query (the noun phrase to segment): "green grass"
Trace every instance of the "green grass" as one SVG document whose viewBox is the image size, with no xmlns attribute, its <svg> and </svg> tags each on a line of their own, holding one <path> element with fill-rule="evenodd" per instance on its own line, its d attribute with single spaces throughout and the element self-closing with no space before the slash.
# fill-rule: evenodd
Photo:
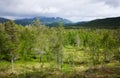
<svg viewBox="0 0 120 78">
<path fill-rule="evenodd" d="M 41 63 L 40 64 L 39 59 L 37 59 L 30 61 L 21 61 L 23 60 L 15 61 L 14 64 L 14 78 L 18 78 L 16 77 L 19 76 L 19 78 L 27 78 L 25 77 L 30 76 L 36 78 L 49 78 L 47 77 L 52 78 L 62 78 L 60 77 L 68 78 L 72 78 L 76 77 L 77 78 L 82 77 L 97 78 L 97 76 L 101 78 L 107 78 L 105 77 L 110 78 L 108 77 L 109 75 L 112 76 L 114 78 L 119 76 L 120 70 L 119 72 L 120 67 L 120 63 L 117 61 L 113 61 L 109 63 L 103 64 L 105 65 L 98 64 L 91 67 L 89 67 L 88 63 L 88 59 L 89 57 L 86 52 L 78 48 L 73 48 L 75 47 L 68 46 L 68 47 L 64 49 L 64 54 L 63 52 L 64 57 L 63 58 L 63 62 L 62 69 L 57 69 L 56 67 L 56 63 L 53 61 L 49 62 L 45 62 Z M 0 62 L 0 78 L 11 78 L 11 64 L 10 62 L 9 62 L 4 61 Z M 8 77 L 9 75 L 10 77 Z"/>
</svg>

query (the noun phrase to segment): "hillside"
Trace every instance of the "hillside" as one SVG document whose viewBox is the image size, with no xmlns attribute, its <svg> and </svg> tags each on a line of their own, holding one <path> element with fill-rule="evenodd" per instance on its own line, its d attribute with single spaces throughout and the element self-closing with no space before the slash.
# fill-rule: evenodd
<svg viewBox="0 0 120 78">
<path fill-rule="evenodd" d="M 77 26 L 91 27 L 104 28 L 116 28 L 120 27 L 120 17 L 113 17 L 111 18 L 98 19 L 86 22 L 82 23 L 80 22 L 79 24 L 79 22 L 72 25 Z"/>
</svg>

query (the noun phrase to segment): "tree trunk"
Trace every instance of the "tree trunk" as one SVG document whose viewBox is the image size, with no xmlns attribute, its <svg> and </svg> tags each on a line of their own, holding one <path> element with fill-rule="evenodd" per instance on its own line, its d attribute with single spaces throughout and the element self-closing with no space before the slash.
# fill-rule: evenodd
<svg viewBox="0 0 120 78">
<path fill-rule="evenodd" d="M 12 67 L 12 73 L 14 73 L 14 61 L 13 54 L 11 59 Z"/>
</svg>

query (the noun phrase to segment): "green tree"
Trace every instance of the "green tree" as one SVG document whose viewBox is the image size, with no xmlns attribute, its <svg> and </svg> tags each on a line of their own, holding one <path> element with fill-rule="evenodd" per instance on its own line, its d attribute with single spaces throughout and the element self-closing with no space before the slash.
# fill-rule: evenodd
<svg viewBox="0 0 120 78">
<path fill-rule="evenodd" d="M 56 57 L 57 66 L 59 69 L 59 65 L 62 69 L 63 59 L 63 47 L 64 35 L 63 37 L 64 29 L 63 24 L 60 22 L 58 27 L 56 28 L 57 34 L 56 32 L 57 36 L 57 41 L 54 48 L 55 49 L 55 53 Z"/>
<path fill-rule="evenodd" d="M 33 52 L 35 45 L 35 37 L 34 32 L 33 32 L 31 27 L 27 27 L 23 29 L 22 29 L 20 33 L 21 33 L 20 40 L 21 44 L 20 42 L 20 52 L 22 59 L 26 60 L 30 60 L 30 58 L 33 53 Z"/>
<path fill-rule="evenodd" d="M 34 26 L 38 27 L 42 25 L 39 20 L 39 18 L 37 18 L 33 21 L 32 26 Z"/>
<path fill-rule="evenodd" d="M 9 44 L 8 53 L 10 55 L 12 64 L 12 74 L 14 71 L 14 61 L 16 57 L 17 53 L 17 48 L 18 50 L 17 46 L 18 48 L 17 44 L 18 46 L 17 41 L 18 43 L 17 31 L 16 24 L 11 20 L 9 21 L 4 24 L 5 28 L 5 32 L 7 35 L 7 39 Z"/>
</svg>

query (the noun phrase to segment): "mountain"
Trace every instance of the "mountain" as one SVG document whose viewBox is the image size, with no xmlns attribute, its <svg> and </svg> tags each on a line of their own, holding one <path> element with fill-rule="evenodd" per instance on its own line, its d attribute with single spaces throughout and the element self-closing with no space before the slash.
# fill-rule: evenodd
<svg viewBox="0 0 120 78">
<path fill-rule="evenodd" d="M 2 23 L 8 21 L 9 19 L 4 18 L 0 17 L 0 23 Z"/>
<path fill-rule="evenodd" d="M 72 23 L 70 20 L 58 17 L 36 17 L 32 18 L 18 19 L 14 20 L 15 23 L 18 24 L 25 26 L 26 25 L 32 24 L 35 19 L 38 18 L 42 24 L 44 24 L 48 26 L 57 26 L 58 24 L 58 22 L 62 22 L 64 24 Z M 0 18 L 0 23 L 2 23 L 8 21 L 9 19 L 4 18 Z"/>
<path fill-rule="evenodd" d="M 120 27 L 120 17 L 112 17 L 110 18 L 98 19 L 90 21 L 89 21 L 82 23 L 80 22 L 79 24 L 79 22 L 74 24 L 74 26 L 79 26 L 86 27 L 90 27 L 103 28 L 116 28 Z"/>
<path fill-rule="evenodd" d="M 26 25 L 30 24 L 37 18 L 39 19 L 41 23 L 46 25 L 49 26 L 53 26 L 57 25 L 59 21 L 63 23 L 64 24 L 72 23 L 72 22 L 66 19 L 65 19 L 58 17 L 36 17 L 34 18 L 24 19 L 20 19 L 14 20 L 16 24 L 20 24 L 25 26 Z"/>
<path fill-rule="evenodd" d="M 70 21 L 66 19 L 58 17 L 37 17 L 40 21 L 41 23 L 46 25 L 47 26 L 57 26 L 59 21 L 63 23 L 66 27 L 67 28 L 82 28 L 80 27 L 85 28 L 120 28 L 120 17 L 114 17 L 101 19 L 97 19 L 89 21 L 85 21 L 74 23 L 73 23 Z M 27 25 L 31 24 L 36 18 L 36 17 L 33 18 L 19 19 L 14 20 L 16 24 L 20 24 L 24 26 Z M 0 18 L 0 23 L 2 23 L 7 21 L 10 19 Z"/>
</svg>

